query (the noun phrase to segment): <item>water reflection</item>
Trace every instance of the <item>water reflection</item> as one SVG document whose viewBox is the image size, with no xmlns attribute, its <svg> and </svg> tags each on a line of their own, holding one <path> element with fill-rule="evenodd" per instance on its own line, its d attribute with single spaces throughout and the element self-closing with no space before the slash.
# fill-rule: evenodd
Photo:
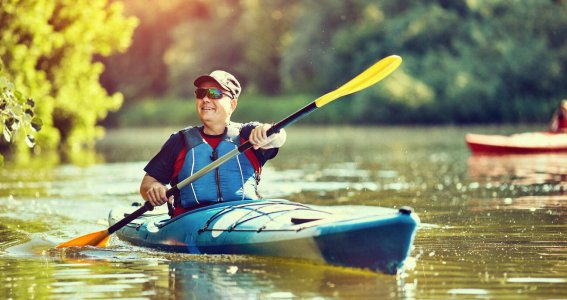
<svg viewBox="0 0 567 300">
<path fill-rule="evenodd" d="M 567 208 L 567 154 L 531 154 L 529 155 L 473 155 L 468 160 L 468 175 L 472 181 L 488 186 L 498 191 L 495 195 L 486 195 L 480 198 L 475 198 L 470 201 L 472 211 L 483 211 L 489 209 L 514 209 L 534 211 L 539 210 L 548 210 L 556 214 L 566 214 Z"/>
<path fill-rule="evenodd" d="M 68 299 L 118 298 L 159 299 L 288 299 L 307 298 L 330 299 L 381 298 L 414 299 L 415 284 L 405 284 L 403 279 L 371 272 L 313 264 L 303 261 L 235 256 L 214 256 L 208 257 L 179 254 L 175 255 L 143 252 L 105 251 L 84 249 L 70 251 L 58 259 L 54 252 L 40 259 L 36 258 L 4 259 L 0 261 L 0 276 L 6 279 L 0 290 L 5 297 L 19 299 L 45 298 Z"/>
<path fill-rule="evenodd" d="M 476 212 L 490 210 L 527 210 L 529 211 L 544 210 L 550 213 L 563 215 L 567 215 L 567 193 L 561 195 L 537 196 L 524 196 L 515 198 L 491 199 L 475 199 L 470 201 L 471 206 L 471 210 Z"/>
<path fill-rule="evenodd" d="M 259 299 L 272 298 L 281 298 L 286 299 L 319 297 L 323 299 L 350 299 L 358 297 L 371 297 L 384 298 L 394 296 L 403 299 L 406 292 L 404 288 L 398 287 L 404 283 L 395 278 L 373 274 L 360 274 L 356 272 L 340 271 L 324 266 L 303 264 L 295 264 L 273 260 L 264 260 L 270 265 L 262 264 L 245 264 L 237 262 L 207 266 L 190 262 L 175 262 L 170 264 L 170 270 L 174 279 L 172 283 L 178 295 L 191 295 L 198 299 L 207 297 L 216 299 L 231 298 Z"/>
<path fill-rule="evenodd" d="M 468 174 L 471 179 L 496 182 L 509 182 L 521 185 L 526 185 L 548 183 L 567 183 L 567 154 L 529 154 L 525 155 L 473 155 L 468 158 Z"/>
</svg>

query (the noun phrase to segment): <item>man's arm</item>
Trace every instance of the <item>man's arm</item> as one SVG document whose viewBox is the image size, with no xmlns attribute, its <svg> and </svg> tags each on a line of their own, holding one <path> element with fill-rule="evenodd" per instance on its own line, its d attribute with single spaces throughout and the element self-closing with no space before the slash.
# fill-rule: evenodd
<svg viewBox="0 0 567 300">
<path fill-rule="evenodd" d="M 162 147 L 160 151 L 151 159 L 144 169 L 146 173 L 143 178 L 140 187 L 140 193 L 144 200 L 149 202 L 154 206 L 158 206 L 167 202 L 166 195 L 167 190 L 164 183 L 167 183 L 171 177 L 174 171 L 174 167 L 177 157 L 182 150 L 184 145 L 181 135 L 177 131 L 177 133 L 172 134 Z"/>
</svg>

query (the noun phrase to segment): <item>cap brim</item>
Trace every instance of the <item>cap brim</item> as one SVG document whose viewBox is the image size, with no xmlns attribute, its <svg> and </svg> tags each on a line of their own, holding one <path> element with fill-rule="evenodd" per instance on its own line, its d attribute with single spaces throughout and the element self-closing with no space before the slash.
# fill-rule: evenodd
<svg viewBox="0 0 567 300">
<path fill-rule="evenodd" d="M 194 81 L 194 85 L 197 87 L 206 82 L 214 82 L 221 86 L 224 89 L 228 91 L 230 91 L 232 90 L 225 85 L 221 83 L 213 77 L 208 75 L 203 75 L 199 77 Z"/>
<path fill-rule="evenodd" d="M 224 87 L 222 84 L 217 81 L 214 77 L 207 75 L 201 75 L 203 76 L 199 76 L 196 80 L 195 78 L 194 85 L 197 87 L 201 85 L 202 83 L 207 82 L 214 82 Z"/>
</svg>

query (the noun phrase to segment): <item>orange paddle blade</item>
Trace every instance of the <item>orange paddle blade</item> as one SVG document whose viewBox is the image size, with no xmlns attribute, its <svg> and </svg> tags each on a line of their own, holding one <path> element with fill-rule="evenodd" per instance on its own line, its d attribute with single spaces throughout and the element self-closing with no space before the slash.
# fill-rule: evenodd
<svg viewBox="0 0 567 300">
<path fill-rule="evenodd" d="M 77 247 L 88 246 L 106 247 L 110 239 L 110 235 L 106 229 L 105 230 L 88 234 L 60 244 L 54 248 L 63 248 L 77 246 Z"/>
</svg>

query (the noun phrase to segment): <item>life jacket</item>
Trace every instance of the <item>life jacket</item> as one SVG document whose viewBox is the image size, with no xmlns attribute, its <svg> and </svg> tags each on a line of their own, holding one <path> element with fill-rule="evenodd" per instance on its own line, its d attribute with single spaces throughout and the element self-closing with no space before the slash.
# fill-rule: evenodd
<svg viewBox="0 0 567 300">
<path fill-rule="evenodd" d="M 176 195 L 175 204 L 187 209 L 217 202 L 258 199 L 257 188 L 258 175 L 253 165 L 244 153 L 240 153 L 215 169 L 207 173 L 200 178 L 180 189 L 179 195 Z M 177 177 L 177 182 L 180 182 L 211 163 L 220 157 L 240 146 L 240 129 L 242 124 L 232 123 L 227 127 L 225 134 L 215 150 L 205 141 L 197 127 L 187 128 L 181 131 L 185 142 L 186 149 L 185 158 Z"/>
</svg>

